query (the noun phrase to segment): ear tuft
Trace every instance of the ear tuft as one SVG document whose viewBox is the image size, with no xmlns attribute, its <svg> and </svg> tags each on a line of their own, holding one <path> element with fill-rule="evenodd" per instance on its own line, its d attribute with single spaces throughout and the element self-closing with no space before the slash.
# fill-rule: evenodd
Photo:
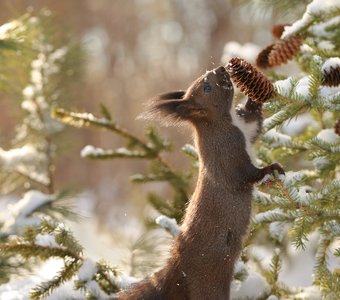
<svg viewBox="0 0 340 300">
<path fill-rule="evenodd" d="M 178 100 L 183 99 L 184 95 L 185 95 L 185 91 L 180 90 L 178 91 L 174 91 L 160 94 L 150 99 L 147 103 L 144 112 L 137 117 L 138 119 L 153 120 L 159 121 L 169 126 L 168 121 L 170 121 L 172 112 L 177 109 L 175 103 L 171 104 L 167 103 L 169 99 L 170 100 Z M 175 120 L 171 120 L 172 124 Z"/>
<path fill-rule="evenodd" d="M 159 121 L 165 126 L 178 124 L 184 121 L 192 121 L 195 119 L 201 119 L 207 117 L 207 111 L 193 100 L 191 99 L 183 99 L 185 93 L 183 90 L 174 92 L 162 94 L 151 99 L 147 105 L 145 112 L 141 114 L 138 118 L 150 120 L 155 120 Z"/>
<path fill-rule="evenodd" d="M 151 101 L 165 100 L 176 99 L 183 99 L 184 95 L 185 95 L 185 91 L 179 90 L 180 91 L 175 91 L 164 93 L 161 94 L 153 98 L 152 99 Z"/>
</svg>

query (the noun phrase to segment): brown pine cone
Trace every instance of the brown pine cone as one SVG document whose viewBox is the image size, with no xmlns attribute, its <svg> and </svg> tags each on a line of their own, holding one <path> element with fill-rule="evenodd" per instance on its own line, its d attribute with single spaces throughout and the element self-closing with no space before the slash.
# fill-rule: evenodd
<svg viewBox="0 0 340 300">
<path fill-rule="evenodd" d="M 340 119 L 338 119 L 337 123 L 335 125 L 335 133 L 340 136 Z"/>
<path fill-rule="evenodd" d="M 256 66 L 263 69 L 271 67 L 269 63 L 269 55 L 273 49 L 275 45 L 276 44 L 270 44 L 270 45 L 263 49 L 258 55 L 256 61 Z"/>
<path fill-rule="evenodd" d="M 330 67 L 330 70 L 326 71 L 326 69 L 323 73 L 322 85 L 333 87 L 340 85 L 340 66 L 338 65 L 335 67 Z"/>
<path fill-rule="evenodd" d="M 284 30 L 285 30 L 285 26 L 289 26 L 290 24 L 286 23 L 288 24 L 278 24 L 273 26 L 271 31 L 273 36 L 277 38 L 278 39 L 280 39 Z"/>
<path fill-rule="evenodd" d="M 280 39 L 282 34 L 284 30 L 284 26 L 286 26 L 282 24 L 278 24 L 273 26 L 271 31 L 273 36 L 279 39 Z"/>
<path fill-rule="evenodd" d="M 292 59 L 299 51 L 302 43 L 302 38 L 299 37 L 295 35 L 291 35 L 286 39 L 282 39 L 277 42 L 274 46 L 272 51 L 269 53 L 268 58 L 268 62 L 270 66 L 278 66 L 282 64 L 287 63 L 287 61 Z"/>
<path fill-rule="evenodd" d="M 249 63 L 242 59 L 237 57 L 231 59 L 227 65 L 227 69 L 231 77 L 234 81 L 237 87 L 248 96 L 250 100 L 257 102 L 259 104 L 261 104 L 273 96 L 274 92 L 274 88 L 272 83 L 259 71 Z"/>
</svg>

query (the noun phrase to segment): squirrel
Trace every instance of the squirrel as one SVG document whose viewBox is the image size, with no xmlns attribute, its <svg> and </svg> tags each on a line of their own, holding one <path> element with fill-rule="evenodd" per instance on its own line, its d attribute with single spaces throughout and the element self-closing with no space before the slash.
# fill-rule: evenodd
<svg viewBox="0 0 340 300">
<path fill-rule="evenodd" d="M 196 187 L 188 206 L 181 227 L 181 232 L 174 242 L 169 259 L 164 268 L 147 278 L 116 294 L 114 299 L 125 300 L 181 300 L 230 299 L 230 286 L 233 276 L 234 265 L 242 248 L 242 241 L 247 233 L 251 212 L 252 191 L 254 183 L 263 179 L 266 174 L 285 173 L 279 164 L 273 164 L 263 168 L 257 168 L 252 162 L 251 144 L 254 143 L 260 132 L 262 123 L 261 105 L 248 100 L 246 106 L 233 107 L 234 90 L 229 74 L 224 66 L 219 66 L 196 79 L 186 91 L 178 91 L 162 94 L 152 99 L 144 117 L 162 120 L 169 124 L 189 123 L 193 126 L 195 144 L 199 155 L 199 173 Z"/>
</svg>

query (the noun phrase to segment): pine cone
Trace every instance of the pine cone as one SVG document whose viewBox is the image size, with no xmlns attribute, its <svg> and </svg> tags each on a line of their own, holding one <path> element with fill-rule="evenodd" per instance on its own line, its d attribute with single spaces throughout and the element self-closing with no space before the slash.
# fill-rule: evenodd
<svg viewBox="0 0 340 300">
<path fill-rule="evenodd" d="M 340 136 L 340 119 L 338 119 L 337 123 L 335 125 L 335 133 Z"/>
<path fill-rule="evenodd" d="M 302 43 L 302 39 L 299 37 L 295 35 L 291 35 L 286 39 L 282 39 L 277 42 L 274 46 L 272 51 L 269 53 L 268 57 L 268 61 L 270 66 L 277 66 L 282 64 L 287 63 L 287 61 L 292 59 L 299 51 Z"/>
<path fill-rule="evenodd" d="M 272 27 L 272 35 L 278 39 L 280 39 L 282 35 L 282 34 L 285 29 L 284 27 L 289 25 L 291 24 L 277 24 Z"/>
<path fill-rule="evenodd" d="M 265 101 L 273 96 L 274 92 L 274 88 L 271 82 L 259 71 L 249 63 L 242 59 L 237 57 L 231 59 L 227 65 L 227 69 L 231 77 L 234 81 L 237 87 L 248 96 L 250 100 L 257 102 L 258 104 L 262 104 Z"/>
<path fill-rule="evenodd" d="M 275 45 L 276 44 L 271 44 L 265 48 L 259 53 L 257 57 L 256 62 L 257 67 L 265 69 L 271 67 L 269 63 L 269 55 L 273 49 Z"/>
<path fill-rule="evenodd" d="M 323 76 L 322 85 L 333 87 L 340 85 L 340 66 L 338 65 L 335 67 L 330 67 L 330 70 L 326 71 L 326 69 L 323 73 Z"/>
</svg>

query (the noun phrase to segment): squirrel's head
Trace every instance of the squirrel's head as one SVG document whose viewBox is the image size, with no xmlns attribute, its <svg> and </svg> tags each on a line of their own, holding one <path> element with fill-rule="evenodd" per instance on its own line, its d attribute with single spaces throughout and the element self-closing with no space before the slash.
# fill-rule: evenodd
<svg viewBox="0 0 340 300">
<path fill-rule="evenodd" d="M 184 121 L 188 121 L 195 125 L 203 123 L 209 123 L 218 122 L 222 119 L 228 118 L 232 104 L 234 90 L 228 73 L 223 65 L 207 72 L 192 83 L 186 91 L 175 91 L 162 94 L 151 99 L 147 112 L 141 116 L 150 119 L 158 119 L 167 124 L 172 123 L 176 123 Z"/>
</svg>

